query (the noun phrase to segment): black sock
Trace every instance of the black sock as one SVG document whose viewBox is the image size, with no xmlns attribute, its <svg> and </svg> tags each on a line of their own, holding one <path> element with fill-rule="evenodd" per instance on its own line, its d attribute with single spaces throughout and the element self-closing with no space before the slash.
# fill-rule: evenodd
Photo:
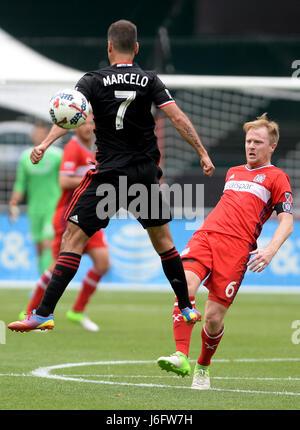
<svg viewBox="0 0 300 430">
<path fill-rule="evenodd" d="M 177 251 L 175 247 L 167 251 L 160 254 L 163 269 L 165 274 L 171 285 L 178 300 L 178 306 L 181 310 L 186 307 L 192 308 L 192 304 L 190 303 L 188 291 L 187 284 L 183 267 L 181 258 Z"/>
<path fill-rule="evenodd" d="M 81 259 L 81 255 L 69 252 L 62 252 L 60 253 L 51 278 L 41 303 L 38 308 L 36 312 L 39 315 L 43 316 L 47 316 L 53 312 L 57 303 L 68 285 L 75 275 L 78 269 Z"/>
</svg>

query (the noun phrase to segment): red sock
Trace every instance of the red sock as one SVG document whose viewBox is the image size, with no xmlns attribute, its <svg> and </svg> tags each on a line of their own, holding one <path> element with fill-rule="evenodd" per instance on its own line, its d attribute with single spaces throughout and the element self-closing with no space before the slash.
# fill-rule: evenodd
<svg viewBox="0 0 300 430">
<path fill-rule="evenodd" d="M 224 326 L 220 331 L 220 332 L 215 335 L 210 335 L 205 328 L 203 325 L 201 334 L 202 340 L 202 347 L 201 354 L 197 361 L 197 363 L 203 366 L 209 366 L 211 361 L 211 359 L 215 352 L 222 338 L 224 331 Z"/>
<path fill-rule="evenodd" d="M 81 290 L 80 290 L 75 303 L 72 309 L 76 312 L 83 312 L 90 298 L 95 291 L 96 291 L 98 282 L 100 281 L 102 275 L 96 272 L 95 268 L 93 266 L 86 274 L 83 280 Z"/>
<path fill-rule="evenodd" d="M 178 302 L 177 297 L 174 305 L 173 316 L 173 332 L 176 345 L 176 350 L 181 352 L 188 356 L 192 330 L 195 324 L 189 325 L 184 321 L 180 310 L 178 306 Z M 193 306 L 195 305 L 195 296 L 190 296 L 189 298 Z"/>
<path fill-rule="evenodd" d="M 46 289 L 50 281 L 52 274 L 49 270 L 45 270 L 45 271 L 41 276 L 37 282 L 35 290 L 27 307 L 26 312 L 29 313 L 33 311 L 33 309 L 37 309 L 44 295 Z"/>
</svg>

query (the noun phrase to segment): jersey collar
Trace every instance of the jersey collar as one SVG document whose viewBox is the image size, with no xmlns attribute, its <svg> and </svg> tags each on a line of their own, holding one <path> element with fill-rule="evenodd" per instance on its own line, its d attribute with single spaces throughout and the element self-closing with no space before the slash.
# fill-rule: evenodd
<svg viewBox="0 0 300 430">
<path fill-rule="evenodd" d="M 252 169 L 247 166 L 247 165 L 246 163 L 245 168 L 249 171 L 253 171 L 269 167 L 273 167 L 273 166 L 272 164 L 266 165 L 256 168 L 254 168 Z"/>
<path fill-rule="evenodd" d="M 133 65 L 133 63 L 118 63 L 114 64 L 114 65 L 119 68 L 120 67 L 132 67 Z"/>
</svg>

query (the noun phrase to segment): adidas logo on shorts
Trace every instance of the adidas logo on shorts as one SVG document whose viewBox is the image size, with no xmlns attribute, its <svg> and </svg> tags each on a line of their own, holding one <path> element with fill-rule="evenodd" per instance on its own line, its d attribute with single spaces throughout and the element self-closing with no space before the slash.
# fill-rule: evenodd
<svg viewBox="0 0 300 430">
<path fill-rule="evenodd" d="M 73 215 L 73 216 L 69 218 L 69 220 L 75 222 L 76 223 L 80 222 L 78 220 L 78 215 Z"/>
</svg>

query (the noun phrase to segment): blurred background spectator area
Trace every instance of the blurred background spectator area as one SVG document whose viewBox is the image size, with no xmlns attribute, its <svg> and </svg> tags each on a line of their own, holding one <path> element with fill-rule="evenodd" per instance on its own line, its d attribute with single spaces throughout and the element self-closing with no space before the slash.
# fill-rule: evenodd
<svg viewBox="0 0 300 430">
<path fill-rule="evenodd" d="M 8 1 L 1 6 L 0 29 L 2 51 L 8 36 L 12 44 L 4 59 L 4 68 L 10 65 L 11 69 L 7 76 L 0 75 L 0 205 L 7 205 L 14 179 L 15 169 L 19 154 L 30 145 L 29 134 L 36 119 L 49 120 L 47 116 L 47 104 L 51 95 L 67 83 L 73 84 L 86 71 L 96 69 L 107 65 L 106 46 L 106 31 L 110 22 L 123 18 L 131 20 L 137 24 L 141 51 L 135 59 L 143 68 L 157 71 L 162 77 L 183 75 L 283 78 L 300 75 L 300 9 L 298 0 L 287 0 L 283 3 L 269 0 L 245 2 L 235 0 L 173 0 L 144 2 L 129 0 L 125 3 L 117 0 L 112 3 L 95 2 L 83 6 L 82 2 L 76 0 L 62 4 L 56 0 L 47 3 L 32 0 L 30 9 L 25 2 L 18 2 L 13 11 Z M 157 119 L 157 133 L 162 154 L 162 165 L 167 183 L 205 183 L 205 205 L 208 209 L 214 206 L 222 193 L 224 177 L 229 166 L 244 163 L 244 135 L 242 129 L 243 122 L 251 120 L 265 112 L 280 125 L 280 142 L 273 159 L 274 164 L 282 168 L 290 175 L 296 198 L 300 195 L 300 141 L 299 128 L 300 94 L 295 79 L 293 88 L 267 88 L 262 85 L 227 89 L 212 86 L 192 88 L 183 86 L 169 87 L 178 104 L 192 119 L 217 168 L 214 178 L 207 180 L 202 176 L 197 157 L 192 149 L 182 141 L 160 112 L 153 112 Z M 25 57 L 34 53 L 37 63 L 45 61 L 44 66 L 32 72 L 32 79 L 22 79 L 31 62 L 24 60 L 13 49 L 17 46 L 25 49 Z M 48 77 L 43 71 L 53 69 Z M 38 103 L 43 103 L 44 109 L 39 108 Z"/>
</svg>

